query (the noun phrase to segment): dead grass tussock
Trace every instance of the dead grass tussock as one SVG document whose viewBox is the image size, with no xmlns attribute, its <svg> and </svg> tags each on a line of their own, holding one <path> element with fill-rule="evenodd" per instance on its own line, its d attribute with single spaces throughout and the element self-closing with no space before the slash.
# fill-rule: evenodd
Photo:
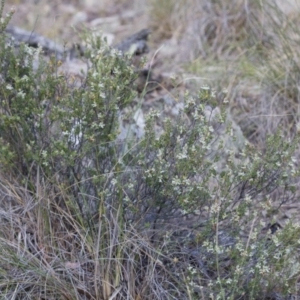
<svg viewBox="0 0 300 300">
<path fill-rule="evenodd" d="M 298 107 L 299 91 L 298 87 L 299 59 L 299 48 L 296 43 L 299 38 L 299 32 L 295 26 L 294 21 L 281 14 L 277 9 L 273 8 L 273 13 L 269 20 L 269 45 L 261 50 L 262 52 L 254 66 L 257 70 L 261 70 L 255 81 L 261 86 L 259 97 L 249 97 L 247 103 L 249 113 L 245 114 L 240 110 L 236 115 L 249 121 L 251 118 L 254 123 L 258 130 L 258 135 L 262 142 L 267 134 L 273 133 L 279 126 L 286 132 L 287 136 L 293 136 L 295 133 L 295 127 L 298 122 Z M 238 106 L 244 105 L 237 98 L 235 102 Z M 277 13 L 279 21 L 272 17 Z M 241 89 L 240 93 L 245 95 L 245 89 Z M 248 87 L 250 91 L 252 86 L 249 81 Z M 246 128 L 249 124 L 241 124 Z"/>
<path fill-rule="evenodd" d="M 172 32 L 178 41 L 176 50 L 172 54 L 178 64 L 186 63 L 187 71 L 198 74 L 202 82 L 221 90 L 225 88 L 229 93 L 227 97 L 239 123 L 245 131 L 246 136 L 253 141 L 263 143 L 267 134 L 272 133 L 281 125 L 289 136 L 295 134 L 295 126 L 298 122 L 298 90 L 299 54 L 298 45 L 299 35 L 297 14 L 294 12 L 292 16 L 284 14 L 281 9 L 272 2 L 251 1 L 247 3 L 239 0 L 235 1 L 188 1 L 190 3 L 165 1 L 166 9 L 156 1 L 152 1 L 153 9 L 160 12 L 152 18 L 154 29 L 167 32 L 165 38 L 169 37 L 168 32 Z"/>
<path fill-rule="evenodd" d="M 95 229 L 95 223 L 89 230 L 86 220 L 82 220 L 78 217 L 79 212 L 74 211 L 70 205 L 63 205 L 70 202 L 63 196 L 64 192 L 58 193 L 53 191 L 51 187 L 46 185 L 40 185 L 36 195 L 2 177 L 1 182 L 1 196 L 2 200 L 0 224 L 2 229 L 0 241 L 1 275 L 1 283 L 14 288 L 6 292 L 5 297 L 12 297 L 13 290 L 24 299 L 53 299 L 57 297 L 67 299 L 109 299 L 114 293 L 117 298 L 122 295 L 130 295 L 134 299 L 138 299 L 152 284 L 157 284 L 151 280 L 159 263 L 156 252 L 146 241 L 135 233 L 133 228 L 121 228 L 118 219 L 118 211 L 112 212 L 105 217 L 99 216 L 99 222 Z M 141 287 L 141 291 L 135 289 L 137 285 Z M 136 266 L 136 261 L 140 262 L 140 266 Z M 125 286 L 120 282 L 126 282 Z"/>
</svg>

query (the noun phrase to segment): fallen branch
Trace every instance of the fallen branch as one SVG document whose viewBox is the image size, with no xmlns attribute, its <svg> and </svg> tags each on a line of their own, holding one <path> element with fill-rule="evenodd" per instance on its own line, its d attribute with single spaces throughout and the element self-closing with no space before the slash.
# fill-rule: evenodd
<svg viewBox="0 0 300 300">
<path fill-rule="evenodd" d="M 80 56 L 84 55 L 84 48 L 80 45 L 75 45 L 68 49 L 54 41 L 43 36 L 35 33 L 33 31 L 29 31 L 13 26 L 7 26 L 6 31 L 14 40 L 15 46 L 18 47 L 22 43 L 24 43 L 31 47 L 36 48 L 40 46 L 43 50 L 46 55 L 55 55 L 58 59 L 62 60 L 67 57 L 71 59 L 75 58 L 79 54 Z M 119 50 L 124 53 L 130 52 L 132 54 L 138 56 L 142 55 L 148 52 L 149 48 L 147 44 L 147 40 L 151 30 L 144 29 L 134 34 L 125 39 L 118 44 L 113 47 Z"/>
</svg>

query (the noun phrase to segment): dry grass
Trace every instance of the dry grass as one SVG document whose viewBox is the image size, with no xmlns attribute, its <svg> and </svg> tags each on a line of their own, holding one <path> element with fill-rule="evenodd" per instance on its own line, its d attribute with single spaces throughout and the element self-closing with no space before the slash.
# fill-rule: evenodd
<svg viewBox="0 0 300 300">
<path fill-rule="evenodd" d="M 162 283 L 155 282 L 165 271 L 157 258 L 158 254 L 148 241 L 138 235 L 134 228 L 124 228 L 117 217 L 121 212 L 112 210 L 106 217 L 100 214 L 97 220 L 84 220 L 80 218 L 80 214 L 64 196 L 64 191 L 55 191 L 50 185 L 37 183 L 38 187 L 36 195 L 31 194 L 28 190 L 10 182 L 2 177 L 0 182 L 1 196 L 0 225 L 2 229 L 0 236 L 1 252 L 0 251 L 1 286 L 11 287 L 7 292 L 1 288 L 0 295 L 6 299 L 12 299 L 14 294 L 18 295 L 18 299 L 111 299 L 111 297 L 136 299 L 140 299 L 156 285 L 157 292 L 163 290 Z"/>
<path fill-rule="evenodd" d="M 288 5 L 281 5 L 289 15 L 287 15 L 271 1 L 252 1 L 247 2 L 239 0 L 233 1 L 157 1 L 153 0 L 150 23 L 154 30 L 154 35 L 160 39 L 164 38 L 167 46 L 160 51 L 162 61 L 172 61 L 173 66 L 169 67 L 178 70 L 178 66 L 184 67 L 191 77 L 196 78 L 195 83 L 190 83 L 190 87 L 194 88 L 200 85 L 206 84 L 220 91 L 225 89 L 228 93 L 226 99 L 229 103 L 229 108 L 246 135 L 251 141 L 263 146 L 266 135 L 272 133 L 280 126 L 285 130 L 288 136 L 293 136 L 298 123 L 298 100 L 299 46 L 299 9 L 291 11 Z M 168 56 L 173 59 L 164 60 Z M 224 98 L 220 97 L 220 105 Z"/>
</svg>

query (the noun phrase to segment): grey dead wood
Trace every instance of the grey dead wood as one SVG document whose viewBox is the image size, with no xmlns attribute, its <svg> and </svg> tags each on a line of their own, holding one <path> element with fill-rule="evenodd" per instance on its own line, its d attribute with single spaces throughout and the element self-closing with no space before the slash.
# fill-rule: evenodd
<svg viewBox="0 0 300 300">
<path fill-rule="evenodd" d="M 5 30 L 7 34 L 13 38 L 16 48 L 22 43 L 24 43 L 31 47 L 36 48 L 40 46 L 43 50 L 46 55 L 52 55 L 54 54 L 57 58 L 62 60 L 67 57 L 71 59 L 75 58 L 78 56 L 83 56 L 85 51 L 84 46 L 77 44 L 68 49 L 54 41 L 36 33 L 33 31 L 28 31 L 21 28 L 9 25 Z M 139 56 L 144 54 L 148 52 L 149 48 L 147 42 L 149 35 L 152 32 L 148 29 L 144 29 L 126 38 L 119 43 L 112 47 L 124 53 L 130 52 L 131 54 Z"/>
</svg>

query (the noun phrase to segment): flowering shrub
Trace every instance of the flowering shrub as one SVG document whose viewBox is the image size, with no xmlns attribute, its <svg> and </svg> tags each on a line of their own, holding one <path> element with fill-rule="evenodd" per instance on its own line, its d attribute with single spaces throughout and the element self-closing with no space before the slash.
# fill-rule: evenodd
<svg viewBox="0 0 300 300">
<path fill-rule="evenodd" d="M 201 88 L 197 97 L 186 95 L 183 109 L 176 118 L 163 120 L 163 130 L 159 135 L 155 128 L 161 112 L 152 110 L 147 117 L 144 137 L 120 136 L 119 132 L 125 108 L 135 112 L 134 98 L 138 97 L 132 86 L 136 76 L 125 55 L 110 49 L 99 39 L 86 38 L 91 46 L 86 55 L 88 71 L 84 80 L 75 84 L 73 79 L 57 72 L 60 62 L 54 57 L 47 61 L 39 49 L 32 49 L 23 44 L 16 51 L 14 41 L 5 36 L 3 29 L 10 19 L 2 21 L 0 40 L 1 75 L 0 80 L 0 109 L 1 219 L 2 231 L 0 244 L 1 250 L 0 295 L 6 298 L 33 299 L 60 297 L 68 299 L 122 299 L 128 297 L 135 299 L 267 299 L 275 289 L 279 295 L 293 294 L 299 273 L 297 251 L 299 226 L 292 223 L 272 235 L 261 236 L 262 229 L 269 228 L 263 210 L 268 213 L 272 222 L 272 212 L 295 198 L 298 171 L 294 154 L 298 140 L 286 142 L 279 132 L 268 138 L 266 150 L 259 151 L 245 140 L 238 148 L 233 147 L 236 137 L 225 110 L 212 117 L 207 110 L 215 95 L 211 88 Z"/>
</svg>

